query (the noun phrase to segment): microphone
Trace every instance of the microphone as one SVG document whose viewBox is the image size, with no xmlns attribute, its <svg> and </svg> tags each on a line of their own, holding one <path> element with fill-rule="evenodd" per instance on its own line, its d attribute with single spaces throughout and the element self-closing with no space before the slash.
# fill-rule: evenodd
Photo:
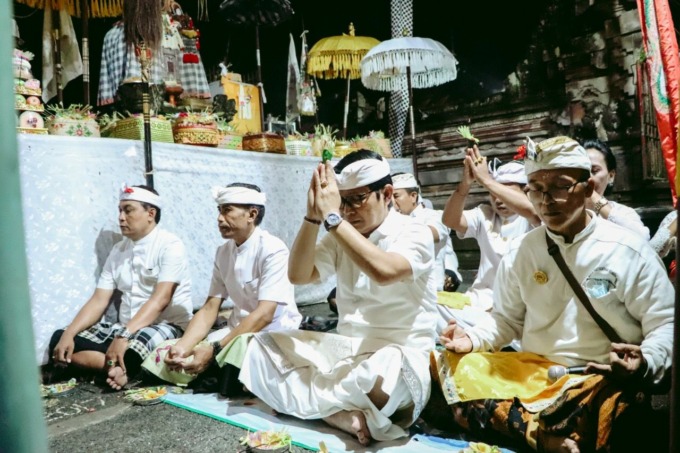
<svg viewBox="0 0 680 453">
<path fill-rule="evenodd" d="M 550 383 L 554 383 L 562 377 L 569 374 L 586 374 L 587 366 L 580 366 L 566 367 L 558 365 L 555 365 L 548 368 L 548 379 Z"/>
</svg>

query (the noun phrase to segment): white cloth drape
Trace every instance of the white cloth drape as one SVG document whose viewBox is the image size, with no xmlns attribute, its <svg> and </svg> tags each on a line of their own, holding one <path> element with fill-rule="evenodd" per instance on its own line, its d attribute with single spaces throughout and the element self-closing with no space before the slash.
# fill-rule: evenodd
<svg viewBox="0 0 680 453">
<path fill-rule="evenodd" d="M 60 39 L 62 74 L 62 86 L 66 86 L 70 81 L 83 74 L 83 67 L 82 60 L 78 43 L 72 20 L 68 12 L 64 10 L 59 10 L 60 28 Z M 57 87 L 55 61 L 55 43 L 53 35 L 52 11 L 47 3 L 44 12 L 44 19 L 43 30 L 42 85 L 43 89 L 42 96 L 43 101 L 47 102 L 57 95 Z"/>
</svg>

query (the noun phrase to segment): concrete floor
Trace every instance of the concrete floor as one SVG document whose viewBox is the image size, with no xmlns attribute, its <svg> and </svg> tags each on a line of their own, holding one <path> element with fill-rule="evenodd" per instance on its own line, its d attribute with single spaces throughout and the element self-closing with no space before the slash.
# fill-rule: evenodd
<svg viewBox="0 0 680 453">
<path fill-rule="evenodd" d="M 166 404 L 159 404 L 151 406 L 137 406 L 130 403 L 118 392 L 108 392 L 99 386 L 84 382 L 78 385 L 73 393 L 61 397 L 44 399 L 50 451 L 54 453 L 90 453 L 94 452 L 133 453 L 159 452 L 176 453 L 190 452 L 195 453 L 239 452 L 244 450 L 240 440 L 246 431 L 223 422 Z M 303 316 L 331 316 L 326 303 L 300 307 Z M 307 452 L 305 448 L 293 447 L 292 452 Z"/>
</svg>

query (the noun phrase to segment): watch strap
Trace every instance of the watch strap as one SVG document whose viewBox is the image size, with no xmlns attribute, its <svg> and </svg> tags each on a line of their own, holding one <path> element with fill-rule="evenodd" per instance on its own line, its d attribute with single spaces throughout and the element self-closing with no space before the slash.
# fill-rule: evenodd
<svg viewBox="0 0 680 453">
<path fill-rule="evenodd" d="M 126 328 L 128 327 L 123 327 L 115 333 L 115 337 L 123 338 L 127 340 L 128 340 L 132 337 L 132 333 Z"/>
<path fill-rule="evenodd" d="M 608 204 L 609 204 L 609 201 L 604 197 L 602 197 L 595 203 L 594 208 L 596 215 L 600 215 L 599 214 L 602 208 Z"/>
<path fill-rule="evenodd" d="M 215 357 L 220 353 L 223 348 L 220 341 L 218 340 L 216 340 L 210 343 L 213 349 L 213 357 Z"/>
</svg>

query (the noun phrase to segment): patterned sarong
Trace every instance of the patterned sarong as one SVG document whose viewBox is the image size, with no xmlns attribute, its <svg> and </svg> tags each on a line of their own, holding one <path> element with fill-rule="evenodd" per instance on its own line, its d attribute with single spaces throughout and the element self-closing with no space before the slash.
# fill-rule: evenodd
<svg viewBox="0 0 680 453">
<path fill-rule="evenodd" d="M 535 354 L 519 353 L 474 353 L 463 356 L 447 352 L 433 353 L 431 357 L 431 371 L 435 386 L 439 386 L 448 402 L 454 425 L 469 432 L 482 441 L 504 439 L 542 451 L 548 437 L 569 438 L 577 442 L 582 451 L 609 452 L 609 443 L 615 420 L 621 416 L 628 407 L 637 402 L 639 396 L 634 392 L 622 390 L 619 386 L 598 375 L 575 377 L 564 376 L 554 384 L 546 382 L 543 386 L 535 381 L 542 366 L 546 370 L 550 363 Z M 507 392 L 514 392 L 519 386 L 528 384 L 532 391 L 519 396 L 508 396 Z M 474 399 L 463 397 L 458 392 L 459 387 L 468 392 L 471 384 L 475 384 Z M 523 369 L 508 370 L 507 365 L 516 361 L 526 363 Z M 456 379 L 458 365 L 463 369 Z M 485 398 L 484 391 L 490 392 Z"/>
<path fill-rule="evenodd" d="M 143 360 L 164 341 L 181 337 L 184 331 L 179 327 L 172 324 L 160 323 L 162 324 L 154 324 L 143 328 L 134 333 L 130 339 L 128 344 L 128 348 L 134 351 Z M 112 343 L 116 331 L 119 325 L 106 322 L 101 322 L 79 333 L 78 336 L 98 344 Z"/>
</svg>

